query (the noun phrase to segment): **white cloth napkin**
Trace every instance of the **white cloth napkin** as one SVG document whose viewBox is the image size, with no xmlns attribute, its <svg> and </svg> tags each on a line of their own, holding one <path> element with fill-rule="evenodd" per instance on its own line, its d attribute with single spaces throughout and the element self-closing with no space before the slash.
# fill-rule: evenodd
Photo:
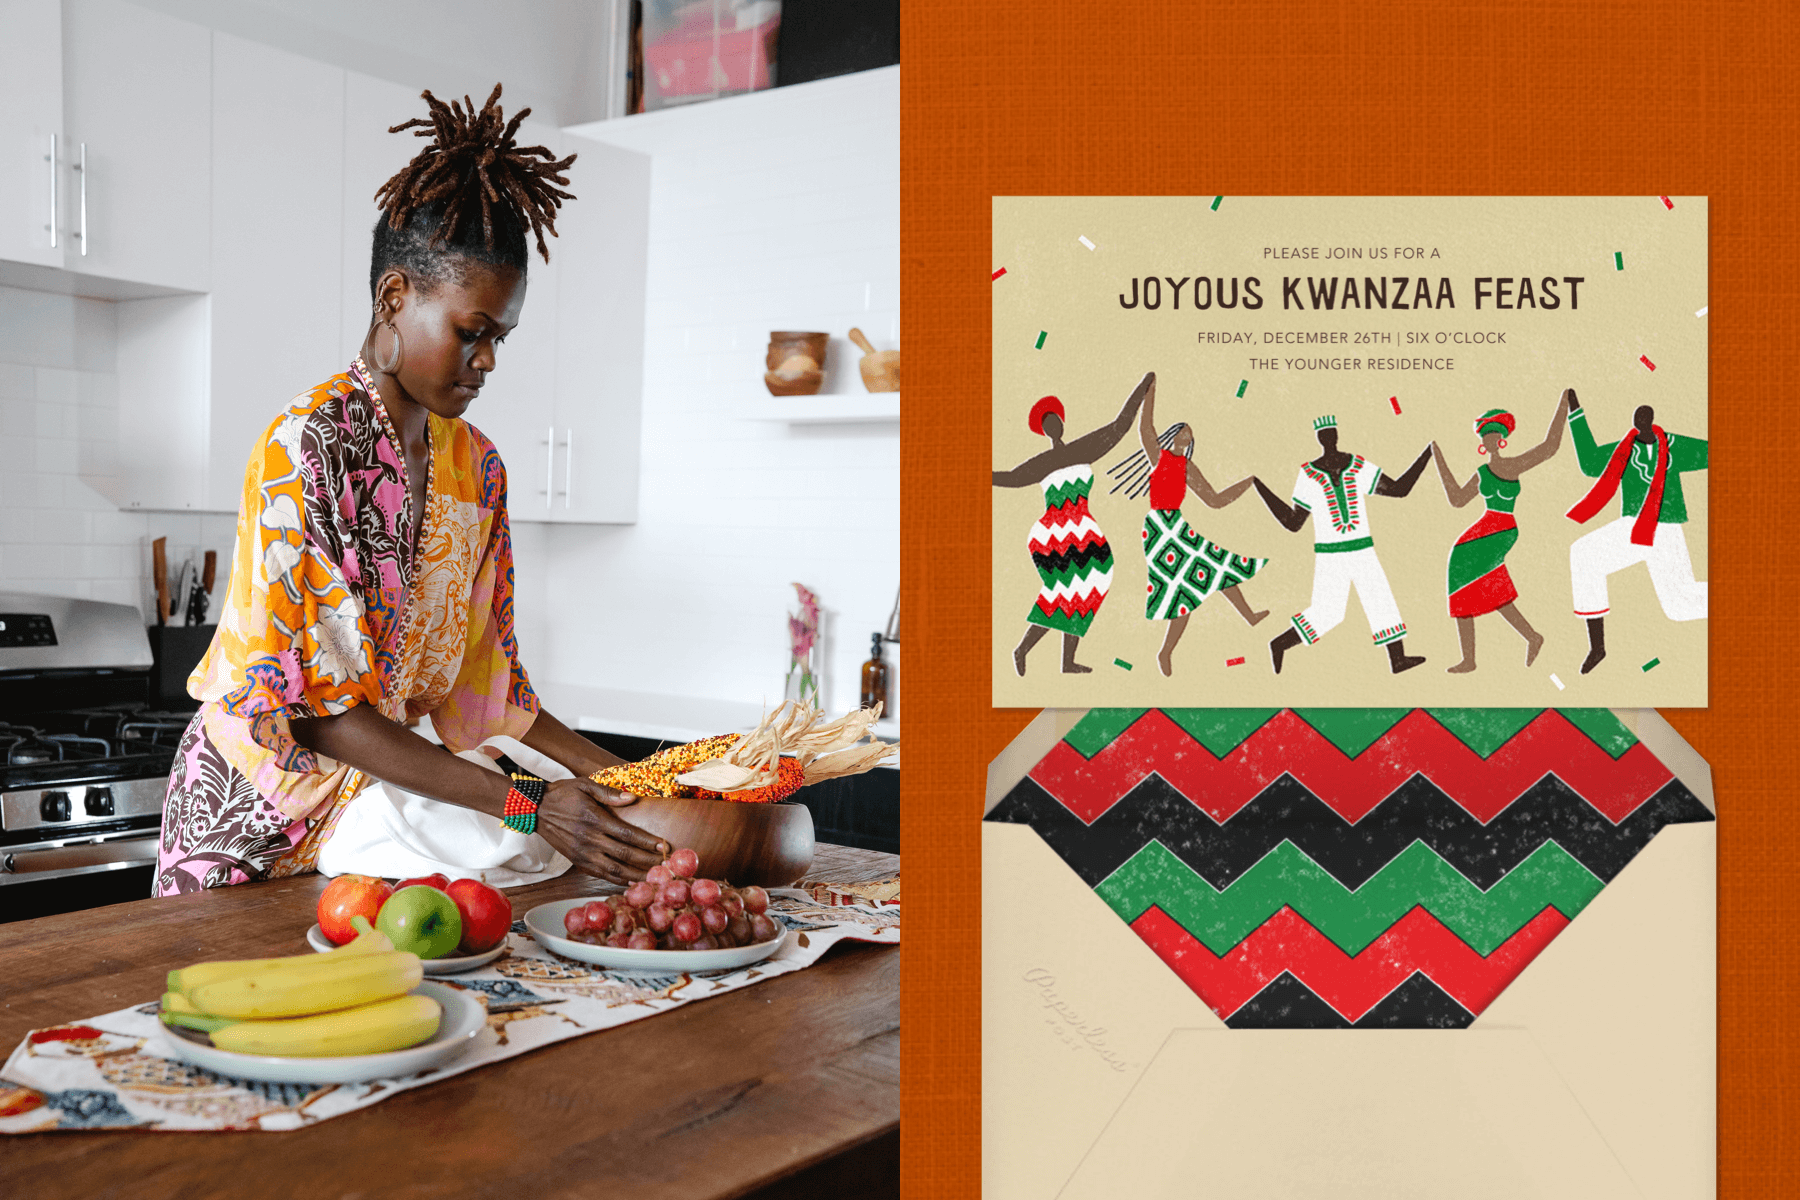
<svg viewBox="0 0 1800 1200">
<path fill-rule="evenodd" d="M 400 878 L 440 873 L 452 878 L 477 877 L 498 888 L 517 887 L 561 876 L 572 864 L 537 834 L 526 835 L 510 828 L 498 818 L 422 796 L 389 783 L 373 779 L 349 805 L 317 857 L 317 869 L 328 877 L 347 873 Z M 498 748 L 523 768 L 548 780 L 571 778 L 572 772 L 514 739 L 499 736 L 485 743 Z M 498 767 L 490 756 L 476 749 L 457 756 L 498 772 Z"/>
</svg>

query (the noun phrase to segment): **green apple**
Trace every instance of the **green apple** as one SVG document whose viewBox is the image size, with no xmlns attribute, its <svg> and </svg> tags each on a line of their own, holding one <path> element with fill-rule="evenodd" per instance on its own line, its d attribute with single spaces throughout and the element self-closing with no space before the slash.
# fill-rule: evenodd
<svg viewBox="0 0 1800 1200">
<path fill-rule="evenodd" d="M 456 902 L 444 891 L 428 885 L 413 885 L 398 890 L 382 904 L 375 926 L 390 938 L 396 950 L 413 952 L 422 959 L 441 958 L 455 951 L 462 937 L 462 921 Z"/>
</svg>

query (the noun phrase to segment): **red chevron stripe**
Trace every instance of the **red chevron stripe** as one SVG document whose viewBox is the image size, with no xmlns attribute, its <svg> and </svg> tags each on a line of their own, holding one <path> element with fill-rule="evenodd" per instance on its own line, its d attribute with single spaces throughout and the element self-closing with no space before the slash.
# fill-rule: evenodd
<svg viewBox="0 0 1800 1200">
<path fill-rule="evenodd" d="M 1047 508 L 1044 520 L 1048 520 L 1053 517 L 1059 517 L 1065 520 L 1072 520 L 1089 514 L 1089 498 L 1084 495 L 1060 505 Z"/>
<path fill-rule="evenodd" d="M 1032 554 L 1051 553 L 1055 554 L 1066 553 L 1072 549 L 1092 547 L 1105 544 L 1105 537 L 1095 529 L 1085 533 L 1079 537 L 1072 535 L 1053 537 L 1047 540 L 1034 536 L 1028 539 L 1028 548 Z"/>
<path fill-rule="evenodd" d="M 1243 942 L 1219 958 L 1156 906 L 1132 923 L 1133 931 L 1224 1020 L 1284 971 L 1291 973 L 1352 1023 L 1357 1020 L 1418 969 L 1476 1016 L 1570 923 L 1559 911 L 1548 907 L 1485 959 L 1422 908 L 1415 908 L 1357 956 L 1351 957 L 1285 905 Z"/>
<path fill-rule="evenodd" d="M 1095 613 L 1107 594 L 1095 588 L 1078 596 L 1061 596 L 1053 603 L 1047 603 L 1041 592 L 1036 606 L 1047 615 L 1061 613 L 1074 618 Z"/>
<path fill-rule="evenodd" d="M 1546 710 L 1485 761 L 1422 710 L 1415 710 L 1353 760 L 1289 710 L 1284 710 L 1220 760 L 1157 710 L 1151 710 L 1089 760 L 1065 742 L 1057 742 L 1029 775 L 1083 821 L 1091 824 L 1154 770 L 1216 821 L 1225 821 L 1286 772 L 1350 822 L 1358 821 L 1411 776 L 1419 772 L 1485 824 L 1545 774 L 1553 772 L 1612 822 L 1620 822 L 1673 777 L 1640 742 L 1616 760 L 1553 710 Z"/>
</svg>

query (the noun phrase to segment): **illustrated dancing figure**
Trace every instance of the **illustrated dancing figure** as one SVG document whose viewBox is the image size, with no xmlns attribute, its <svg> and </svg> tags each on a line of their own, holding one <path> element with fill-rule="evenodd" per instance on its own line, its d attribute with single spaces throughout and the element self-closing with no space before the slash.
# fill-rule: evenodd
<svg viewBox="0 0 1800 1200">
<path fill-rule="evenodd" d="M 1222 594 L 1252 627 L 1268 615 L 1267 610 L 1252 611 L 1239 586 L 1263 569 L 1270 560 L 1234 554 L 1195 531 L 1182 515 L 1183 499 L 1190 488 L 1208 507 L 1221 508 L 1240 498 L 1253 482 L 1247 477 L 1219 491 L 1213 488 L 1193 460 L 1196 436 L 1186 423 L 1176 423 L 1158 437 L 1154 417 L 1155 388 L 1153 383 L 1137 418 L 1141 449 L 1107 471 L 1119 475 L 1128 495 L 1135 498 L 1148 493 L 1150 506 L 1142 532 L 1147 569 L 1146 619 L 1169 622 L 1157 660 L 1163 676 L 1172 675 L 1172 653 L 1185 632 L 1190 618 L 1208 595 Z"/>
<path fill-rule="evenodd" d="M 1604 619 L 1609 611 L 1607 576 L 1637 563 L 1646 563 L 1657 598 L 1666 616 L 1673 621 L 1703 620 L 1708 614 L 1708 583 L 1695 580 L 1683 527 L 1687 519 L 1681 473 L 1708 469 L 1708 443 L 1704 440 L 1667 433 L 1654 423 L 1653 407 L 1643 404 L 1634 413 L 1633 426 L 1618 443 L 1597 446 L 1582 407 L 1571 391 L 1569 423 L 1582 473 L 1599 481 L 1566 515 L 1573 520 L 1584 523 L 1608 505 L 1615 492 L 1622 492 L 1621 515 L 1614 521 L 1577 539 L 1569 548 L 1574 614 L 1586 620 L 1591 648 L 1579 671 L 1585 676 L 1606 657 Z"/>
<path fill-rule="evenodd" d="M 1369 524 L 1368 501 L 1373 496 L 1405 497 L 1410 493 L 1432 452 L 1429 444 L 1400 478 L 1389 478 L 1361 456 L 1339 450 L 1336 416 L 1321 416 L 1312 424 L 1323 454 L 1300 467 L 1290 504 L 1284 502 L 1257 477 L 1253 482 L 1275 520 L 1291 532 L 1298 532 L 1315 509 L 1315 572 L 1311 602 L 1270 645 L 1273 670 L 1279 675 L 1286 652 L 1303 643 L 1312 644 L 1343 621 L 1351 587 L 1355 587 L 1369 623 L 1374 644 L 1387 646 L 1391 672 L 1397 674 L 1423 664 L 1423 656 L 1407 656 L 1404 651 L 1405 626 L 1375 550 Z"/>
<path fill-rule="evenodd" d="M 1042 583 L 1037 600 L 1027 617 L 1028 628 L 1012 654 L 1016 672 L 1023 677 L 1029 652 L 1051 629 L 1063 633 L 1062 673 L 1090 673 L 1092 668 L 1075 662 L 1075 652 L 1111 586 L 1113 558 L 1105 536 L 1089 511 L 1089 496 L 1095 481 L 1092 461 L 1108 452 L 1124 437 L 1147 395 L 1154 391 L 1155 375 L 1147 372 L 1111 422 L 1070 441 L 1063 441 L 1065 409 L 1056 396 L 1044 396 L 1032 407 L 1028 421 L 1031 432 L 1047 437 L 1052 446 L 1010 470 L 993 472 L 993 486 L 1015 488 L 1041 484 L 1046 508 L 1028 534 L 1028 547 Z"/>
<path fill-rule="evenodd" d="M 1522 488 L 1520 475 L 1554 456 L 1560 446 L 1574 392 L 1568 389 L 1556 406 L 1544 441 L 1530 450 L 1509 457 L 1502 453 L 1516 426 L 1514 415 L 1500 408 L 1490 409 L 1473 423 L 1481 443 L 1477 451 L 1489 459 L 1465 483 L 1457 484 L 1442 449 L 1434 442 L 1431 448 L 1446 496 L 1453 507 L 1462 508 L 1479 494 L 1485 503 L 1484 515 L 1461 534 L 1450 553 L 1447 570 L 1448 611 L 1456 623 L 1463 658 L 1446 672 L 1467 673 L 1476 670 L 1475 617 L 1496 611 L 1526 640 L 1526 666 L 1533 664 L 1545 641 L 1516 607 L 1518 593 L 1504 560 L 1519 536 L 1513 511 Z"/>
</svg>

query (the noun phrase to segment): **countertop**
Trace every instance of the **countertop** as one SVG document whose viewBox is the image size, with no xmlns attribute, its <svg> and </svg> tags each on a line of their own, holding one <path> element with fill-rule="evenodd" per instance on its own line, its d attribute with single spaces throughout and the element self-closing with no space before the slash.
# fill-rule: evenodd
<svg viewBox="0 0 1800 1200">
<path fill-rule="evenodd" d="M 435 1197 L 473 1195 L 721 1198 L 741 1196 L 807 1171 L 812 1178 L 894 1139 L 899 1119 L 899 953 L 897 947 L 844 941 L 810 968 L 646 1019 L 573 1039 L 395 1096 L 380 1104 L 291 1133 L 178 1133 L 85 1131 L 0 1137 L 0 1196 L 215 1195 L 265 1191 L 275 1171 L 307 1196 Z M 9 1052 L 29 1030 L 102 1013 L 160 996 L 168 968 L 201 960 L 295 954 L 327 879 L 310 875 L 142 901 L 0 926 L 0 1053 Z M 850 882 L 894 876 L 899 857 L 821 843 L 806 880 Z M 517 917 L 538 903 L 599 891 L 599 881 L 574 874 L 507 892 Z"/>
</svg>

